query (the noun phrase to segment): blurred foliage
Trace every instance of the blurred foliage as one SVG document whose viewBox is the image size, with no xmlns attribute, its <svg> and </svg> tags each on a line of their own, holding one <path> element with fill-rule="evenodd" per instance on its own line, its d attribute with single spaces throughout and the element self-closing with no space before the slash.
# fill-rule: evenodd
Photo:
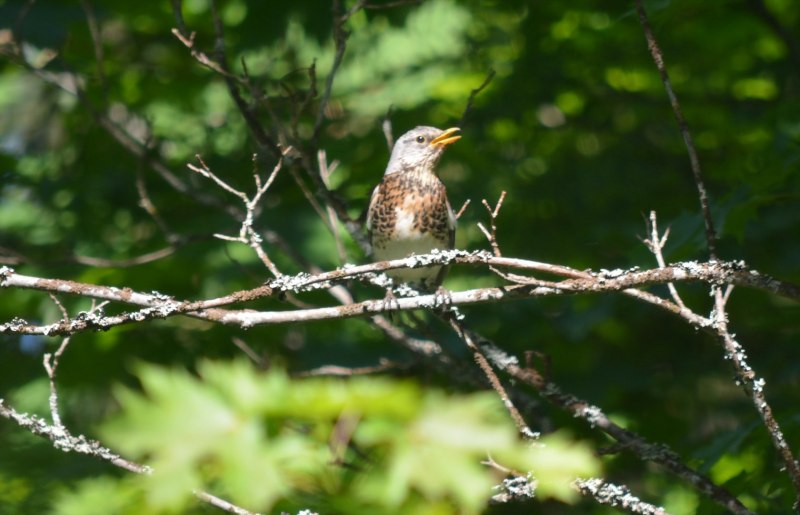
<svg viewBox="0 0 800 515">
<path fill-rule="evenodd" d="M 498 219 L 498 236 L 504 255 L 596 269 L 656 264 L 638 238 L 647 236 L 644 220 L 652 209 L 672 232 L 665 252 L 668 261 L 707 257 L 696 193 L 682 140 L 631 3 L 428 0 L 417 5 L 358 11 L 347 21 L 348 46 L 327 107 L 319 145 L 338 166 L 330 181 L 358 217 L 389 156 L 380 124 L 388 112 L 396 135 L 416 125 L 451 126 L 459 120 L 471 92 L 493 68 L 497 76 L 476 100 L 463 126 L 463 140 L 448 150 L 440 169 L 454 206 L 473 200 L 459 223 L 458 247 L 472 249 L 488 246 L 475 224 L 488 218 L 479 200 L 495 201 L 503 190 L 510 192 Z M 26 274 L 157 291 L 194 300 L 258 285 L 269 276 L 249 249 L 211 236 L 238 233 L 238 221 L 171 188 L 149 165 L 116 143 L 91 112 L 101 112 L 123 130 L 148 142 L 148 151 L 185 182 L 227 205 L 238 201 L 185 169 L 198 153 L 219 176 L 250 192 L 254 165 L 264 175 L 275 163 L 255 145 L 220 76 L 198 64 L 170 31 L 176 24 L 169 2 L 40 0 L 0 2 L 0 44 L 16 33 L 32 69 L 0 56 L 0 260 Z M 489 305 L 465 310 L 468 324 L 518 356 L 531 349 L 549 356 L 552 379 L 652 441 L 664 442 L 759 513 L 784 513 L 794 497 L 752 406 L 731 380 L 732 370 L 715 342 L 677 320 L 631 300 L 610 295 Z M 800 54 L 800 11 L 793 0 L 766 0 L 767 18 L 754 0 L 647 2 L 651 21 L 700 154 L 724 259 L 745 259 L 753 268 L 800 283 Z M 195 370 L 199 359 L 226 361 L 240 354 L 232 339 L 241 338 L 268 361 L 296 372 L 321 365 L 360 366 L 390 360 L 419 386 L 395 386 L 413 392 L 407 420 L 423 420 L 425 399 L 439 406 L 442 418 L 461 416 L 480 425 L 481 403 L 468 396 L 452 406 L 428 388 L 472 389 L 424 367 L 363 320 L 253 328 L 246 332 L 188 319 L 173 319 L 77 336 L 62 359 L 59 381 L 63 419 L 74 432 L 97 436 L 103 427 L 122 449 L 165 461 L 167 455 L 145 436 L 160 432 L 173 443 L 188 422 L 173 418 L 200 405 L 246 422 L 237 431 L 268 422 L 264 406 L 244 405 L 232 388 L 204 375 L 203 384 L 171 369 Z M 231 71 L 249 74 L 254 89 L 242 91 L 247 101 L 259 101 L 258 118 L 295 119 L 298 138 L 309 138 L 334 55 L 330 3 L 321 1 L 269 2 L 226 0 L 219 5 Z M 33 513 L 96 502 L 142 502 L 139 479 L 116 480 L 109 466 L 84 457 L 67 456 L 7 423 L 0 423 L 0 512 Z M 790 442 L 800 442 L 795 396 L 800 386 L 800 306 L 765 293 L 736 289 L 729 304 L 732 327 L 746 348 Z M 256 227 L 276 232 L 300 257 L 324 269 L 340 265 L 335 242 L 286 170 L 282 170 L 265 199 Z M 40 357 L 58 343 L 54 339 L 0 336 L 0 395 L 26 411 L 47 414 L 47 387 Z M 673 513 L 718 513 L 722 510 L 676 478 L 623 454 L 604 457 L 605 475 Z M 221 480 L 223 467 L 240 471 L 287 449 L 259 441 L 211 442 L 224 418 L 202 426 L 190 451 L 214 456 L 181 481 Z M 61 312 L 45 294 L 5 289 L 0 292 L 0 321 L 20 316 L 34 323 L 56 320 Z M 211 53 L 215 42 L 210 0 L 185 0 L 184 17 L 200 48 Z M 538 405 L 534 427 L 564 427 L 603 446 L 608 442 L 564 413 Z M 486 271 L 454 267 L 445 285 L 457 289 L 497 283 Z M 136 266 L 90 265 L 86 259 L 127 260 L 175 243 L 179 249 L 166 258 Z M 281 414 L 284 423 L 297 418 L 322 433 L 335 419 L 310 420 L 328 401 L 315 397 L 302 414 Z M 122 419 L 137 423 L 138 439 L 107 421 L 121 407 L 109 393 L 116 384 L 125 384 Z M 458 357 L 467 354 L 445 326 L 419 329 Z M 680 286 L 685 302 L 701 312 L 711 309 L 705 288 Z M 286 274 L 302 269 L 291 252 L 270 245 L 270 256 Z M 438 496 L 422 489 L 408 477 L 398 503 Z M 87 20 L 87 5 L 98 24 L 103 58 L 99 67 Z M 158 389 L 175 380 L 174 398 L 152 394 L 149 402 L 131 392 L 146 387 Z M 321 438 L 313 433 L 294 445 L 317 461 Z M 71 73 L 80 75 L 91 110 L 68 90 Z M 145 188 L 164 226 L 141 209 L 137 182 Z M 253 446 L 252 462 L 232 463 L 237 444 Z M 61 298 L 70 314 L 91 308 L 89 300 Z M 247 306 L 260 309 L 289 309 L 285 301 L 270 298 Z M 558 503 L 541 503 L 542 513 L 562 513 L 570 508 Z M 321 293 L 304 295 L 302 301 L 322 305 L 332 302 Z M 355 477 L 316 478 L 325 489 Z M 299 112 L 297 101 L 315 89 L 317 98 Z M 358 298 L 382 297 L 383 291 L 356 288 Z M 608 513 L 590 502 L 582 502 L 580 513 Z M 459 496 L 442 477 L 438 487 L 452 499 Z M 365 259 L 348 240 L 350 263 Z M 261 388 L 278 375 L 254 378 L 242 373 Z M 296 470 L 281 477 L 290 492 Z M 412 429 L 403 426 L 392 446 Z M 166 369 L 132 365 L 139 362 L 158 364 Z"/>
<path fill-rule="evenodd" d="M 146 365 L 139 369 L 144 395 L 124 389 L 118 393 L 123 415 L 107 423 L 101 432 L 108 442 L 134 459 L 147 459 L 155 468 L 153 475 L 121 479 L 114 483 L 92 479 L 79 483 L 76 489 L 61 496 L 56 513 L 119 513 L 119 499 L 127 499 L 126 513 L 169 513 L 187 508 L 193 489 L 212 489 L 240 506 L 270 512 L 312 508 L 324 513 L 405 513 L 415 506 L 427 505 L 461 513 L 477 513 L 503 474 L 479 464 L 488 451 L 498 463 L 515 470 L 534 470 L 541 479 L 536 491 L 538 496 L 574 501 L 577 493 L 568 486 L 576 476 L 597 474 L 599 465 L 589 449 L 554 433 L 533 444 L 522 443 L 497 397 L 487 392 L 449 398 L 437 390 L 423 390 L 413 383 L 372 378 L 291 380 L 280 370 L 258 375 L 249 363 L 224 364 L 205 362 L 198 367 L 202 382 L 184 371 L 171 371 Z"/>
</svg>

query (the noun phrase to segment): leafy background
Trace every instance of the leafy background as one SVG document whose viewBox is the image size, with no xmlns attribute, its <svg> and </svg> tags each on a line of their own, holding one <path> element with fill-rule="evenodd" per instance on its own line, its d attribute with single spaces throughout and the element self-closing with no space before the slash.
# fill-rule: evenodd
<svg viewBox="0 0 800 515">
<path fill-rule="evenodd" d="M 420 4 L 357 12 L 348 22 L 347 52 L 336 79 L 319 146 L 340 163 L 330 181 L 358 218 L 389 156 L 380 125 L 388 111 L 396 135 L 418 124 L 446 127 L 458 122 L 470 94 L 493 68 L 497 75 L 477 99 L 463 127 L 463 140 L 449 149 L 440 170 L 454 206 L 473 200 L 459 223 L 458 248 L 474 249 L 488 246 L 475 224 L 488 218 L 479 200 L 495 201 L 503 190 L 509 193 L 500 215 L 498 236 L 504 255 L 593 269 L 655 265 L 640 239 L 646 236 L 645 218 L 652 209 L 672 232 L 665 252 L 668 261 L 707 258 L 697 198 L 684 145 L 630 3 L 429 0 Z M 145 163 L 117 144 L 73 95 L 50 85 L 11 60 L 0 58 L 0 258 L 24 274 L 164 292 L 179 298 L 202 299 L 259 284 L 269 277 L 247 247 L 211 238 L 212 233 L 236 233 L 237 221 L 170 188 Z M 689 463 L 733 491 L 755 511 L 779 513 L 791 504 L 792 492 L 750 403 L 732 382 L 732 371 L 715 342 L 675 319 L 628 299 L 607 295 L 538 300 L 465 309 L 468 323 L 516 356 L 533 349 L 550 356 L 554 381 L 605 409 L 617 421 L 654 441 L 667 443 Z M 789 281 L 800 282 L 799 198 L 800 120 L 800 12 L 792 0 L 695 2 L 676 0 L 647 3 L 675 87 L 699 150 L 725 259 L 744 259 L 751 267 Z M 104 50 L 102 81 L 84 10 L 75 2 L 35 2 L 22 24 L 14 25 L 25 2 L 0 2 L 0 35 L 20 31 L 29 60 L 53 75 L 74 72 L 84 78 L 89 100 L 132 134 L 149 134 L 153 153 L 183 179 L 227 204 L 234 201 L 184 167 L 199 153 L 216 173 L 240 188 L 252 188 L 254 144 L 220 77 L 196 63 L 170 31 L 176 24 L 168 2 L 93 1 Z M 465 389 L 450 378 L 413 366 L 414 360 L 362 319 L 254 328 L 245 332 L 188 319 L 171 319 L 75 337 L 58 372 L 63 416 L 69 428 L 92 435 L 120 408 L 111 392 L 114 384 L 138 388 L 140 363 L 194 370 L 199 359 L 227 360 L 241 353 L 231 340 L 238 336 L 273 363 L 295 372 L 323 365 L 365 366 L 385 357 L 407 366 L 400 373 L 426 388 Z M 292 97 L 311 88 L 306 69 L 315 61 L 320 89 L 334 57 L 330 4 L 318 1 L 258 2 L 231 0 L 219 4 L 234 72 L 247 71 L 281 116 L 291 115 Z M 760 292 L 737 289 L 729 305 L 733 329 L 746 346 L 791 443 L 800 437 L 796 404 L 800 370 L 800 307 Z M 35 513 L 55 503 L 60 493 L 84 479 L 114 473 L 89 458 L 64 455 L 6 423 L 0 428 L 0 504 Z M 325 269 L 339 266 L 335 242 L 287 173 L 282 173 L 268 194 L 258 226 L 277 232 L 305 259 Z M 21 409 L 46 414 L 47 384 L 40 358 L 56 341 L 35 337 L 0 336 L 0 395 Z M 675 513 L 716 513 L 720 510 L 664 471 L 621 454 L 603 458 L 605 475 Z M 0 320 L 52 321 L 61 315 L 48 296 L 28 291 L 0 290 Z M 138 176 L 181 247 L 166 259 L 133 267 L 87 265 L 86 257 L 122 260 L 163 248 L 169 239 L 139 205 Z M 213 49 L 214 33 L 208 0 L 184 1 L 185 20 L 202 48 Z M 543 427 L 563 427 L 601 447 L 609 442 L 545 404 L 535 414 Z M 482 270 L 455 267 L 446 284 L 455 290 L 497 282 Z M 683 286 L 684 299 L 700 311 L 711 309 L 705 288 Z M 466 355 L 455 336 L 435 323 L 431 335 L 456 354 Z M 286 273 L 300 271 L 293 257 L 275 249 L 271 256 Z M 305 112 L 297 123 L 301 136 L 309 137 L 314 118 Z M 91 308 L 86 300 L 62 299 L 72 312 Z M 348 240 L 349 262 L 367 259 Z M 277 309 L 283 303 L 266 299 L 251 307 Z M 561 504 L 542 504 L 547 513 L 570 511 Z M 580 513 L 608 512 L 584 501 Z M 302 297 L 312 303 L 330 302 L 321 294 Z M 364 287 L 360 299 L 384 294 Z"/>
</svg>

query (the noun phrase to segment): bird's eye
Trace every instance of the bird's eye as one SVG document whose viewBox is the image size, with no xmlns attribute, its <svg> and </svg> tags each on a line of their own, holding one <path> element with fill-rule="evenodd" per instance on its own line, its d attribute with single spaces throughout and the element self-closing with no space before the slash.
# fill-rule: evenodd
<svg viewBox="0 0 800 515">
<path fill-rule="evenodd" d="M 423 136 L 417 136 L 416 141 L 419 143 L 424 143 L 425 141 L 425 137 Z"/>
</svg>

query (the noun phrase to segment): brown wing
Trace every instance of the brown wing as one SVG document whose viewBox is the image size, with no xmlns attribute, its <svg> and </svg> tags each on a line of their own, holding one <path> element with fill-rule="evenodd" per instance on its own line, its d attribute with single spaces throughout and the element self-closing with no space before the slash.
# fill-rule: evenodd
<svg viewBox="0 0 800 515">
<path fill-rule="evenodd" d="M 369 204 L 367 208 L 366 223 L 367 234 L 367 238 L 371 245 L 373 245 L 373 234 L 374 212 L 377 199 L 380 194 L 379 191 L 381 187 L 382 182 L 373 188 Z"/>
<path fill-rule="evenodd" d="M 455 249 L 455 241 L 457 221 L 454 213 L 445 193 L 445 202 L 448 215 L 449 226 L 448 245 L 448 249 Z"/>
</svg>

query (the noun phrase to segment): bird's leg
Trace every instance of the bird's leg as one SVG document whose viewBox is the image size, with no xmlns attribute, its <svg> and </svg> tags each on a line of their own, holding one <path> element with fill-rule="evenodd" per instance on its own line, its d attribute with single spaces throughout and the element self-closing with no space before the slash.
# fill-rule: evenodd
<svg viewBox="0 0 800 515">
<path fill-rule="evenodd" d="M 391 286 L 387 288 L 386 294 L 384 298 L 381 302 L 380 310 L 390 312 L 395 310 L 399 310 L 400 307 L 396 297 Z"/>
<path fill-rule="evenodd" d="M 449 310 L 449 309 L 452 304 L 452 299 L 451 292 L 442 286 L 440 285 L 436 290 L 434 294 L 434 309 L 444 312 Z"/>
</svg>

